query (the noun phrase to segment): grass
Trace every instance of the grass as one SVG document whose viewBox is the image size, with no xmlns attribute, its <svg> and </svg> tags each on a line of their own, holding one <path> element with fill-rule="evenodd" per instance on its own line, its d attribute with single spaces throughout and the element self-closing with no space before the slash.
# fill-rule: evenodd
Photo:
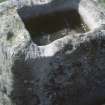
<svg viewBox="0 0 105 105">
<path fill-rule="evenodd" d="M 0 2 L 7 1 L 5 0 L 0 0 Z"/>
<path fill-rule="evenodd" d="M 101 3 L 105 3 L 105 0 L 100 0 Z"/>
<path fill-rule="evenodd" d="M 99 0 L 99 4 L 100 2 L 102 6 L 105 7 L 105 0 Z"/>
</svg>

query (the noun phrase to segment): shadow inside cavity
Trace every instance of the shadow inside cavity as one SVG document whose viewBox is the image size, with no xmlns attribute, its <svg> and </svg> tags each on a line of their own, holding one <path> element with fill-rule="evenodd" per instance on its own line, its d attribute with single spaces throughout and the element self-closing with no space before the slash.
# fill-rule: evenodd
<svg viewBox="0 0 105 105">
<path fill-rule="evenodd" d="M 83 33 L 89 31 L 89 30 L 88 26 L 84 23 L 79 13 L 78 12 L 78 5 L 80 1 L 80 0 L 75 1 L 75 3 L 71 2 L 71 3 L 69 1 L 67 5 L 66 3 L 67 7 L 69 3 L 70 6 L 72 4 L 73 5 L 65 9 L 63 9 L 65 4 L 64 3 L 63 5 L 64 1 L 55 1 L 55 0 L 50 3 L 42 5 L 37 5 L 30 7 L 23 8 L 18 10 L 18 12 L 24 23 L 26 28 L 29 32 L 32 40 L 37 44 L 40 45 L 44 45 L 48 44 L 57 39 L 64 37 L 66 35 L 79 33 Z M 53 9 L 58 7 L 57 6 L 61 8 L 57 9 Z M 61 4 L 62 8 L 60 6 Z M 72 7 L 74 6 L 75 8 Z M 23 16 L 25 15 L 26 17 Z M 66 0 L 65 2 L 67 2 Z M 32 12 L 33 10 L 33 14 Z M 39 14 L 38 12 L 39 10 Z M 48 11 L 50 12 L 47 12 Z"/>
<path fill-rule="evenodd" d="M 67 11 L 62 11 L 50 13 L 45 15 L 41 15 L 39 16 L 33 17 L 27 20 L 23 20 L 27 29 L 30 33 L 32 40 L 39 45 L 45 45 L 51 43 L 51 42 L 64 36 L 70 34 L 71 31 L 72 35 L 74 33 L 83 33 L 89 30 L 88 29 L 87 27 L 82 20 L 80 16 L 76 10 L 65 10 Z"/>
</svg>

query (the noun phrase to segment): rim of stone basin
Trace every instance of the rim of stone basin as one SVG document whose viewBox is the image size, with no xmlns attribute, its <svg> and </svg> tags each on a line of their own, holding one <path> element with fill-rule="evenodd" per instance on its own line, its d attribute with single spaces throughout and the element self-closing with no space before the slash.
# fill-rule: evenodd
<svg viewBox="0 0 105 105">
<path fill-rule="evenodd" d="M 92 35 L 91 37 L 94 37 L 94 34 L 91 33 L 97 32 L 96 31 L 97 29 L 102 30 L 103 30 L 105 22 L 105 13 L 104 11 L 98 3 L 98 0 L 64 0 L 58 0 L 56 3 L 55 0 L 16 0 L 9 0 L 11 1 L 7 1 L 0 4 L 0 21 L 2 23 L 1 28 L 2 28 L 0 32 L 2 36 L 4 34 L 8 35 L 3 37 L 5 39 L 4 37 L 7 37 L 8 40 L 10 40 L 8 44 L 11 45 L 11 39 L 12 41 L 13 48 L 17 48 L 17 46 L 20 46 L 20 49 L 25 45 L 31 40 L 28 30 L 27 31 L 17 11 L 23 8 L 22 13 L 23 18 L 28 18 L 35 14 L 35 15 L 44 14 L 55 11 L 60 10 L 70 9 L 74 9 L 78 11 L 83 20 L 87 25 L 90 29 L 90 31 L 89 32 L 72 35 L 66 36 L 62 38 L 56 40 L 47 45 L 42 46 L 38 46 L 38 48 L 42 51 L 44 51 L 44 55 L 41 56 L 52 56 L 57 52 L 61 50 L 66 44 L 70 42 L 76 45 L 79 43 L 84 42 L 88 36 Z M 80 37 L 81 35 L 82 37 L 82 42 L 81 40 L 77 42 L 77 41 Z M 5 20 L 7 15 L 9 20 L 10 21 L 7 21 Z M 31 42 L 32 45 L 33 43 L 36 47 L 37 46 L 35 43 Z M 30 9 L 26 8 L 28 7 L 32 8 Z M 10 34 L 13 34 L 14 36 L 14 37 L 11 35 Z M 7 36 L 9 35 L 10 35 L 10 37 Z M 7 28 L 8 25 L 8 30 Z M 5 32 L 3 31 L 6 30 Z M 12 39 L 10 38 L 13 37 Z M 59 47 L 60 45 L 60 49 Z"/>
</svg>

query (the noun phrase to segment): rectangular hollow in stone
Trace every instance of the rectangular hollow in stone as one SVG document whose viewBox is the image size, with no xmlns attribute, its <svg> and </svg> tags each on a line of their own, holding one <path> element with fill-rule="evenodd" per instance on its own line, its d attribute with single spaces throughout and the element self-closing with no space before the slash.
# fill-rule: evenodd
<svg viewBox="0 0 105 105">
<path fill-rule="evenodd" d="M 36 44 L 40 45 L 44 45 L 48 44 L 57 39 L 64 37 L 64 36 L 76 33 L 84 33 L 88 31 L 89 31 L 89 30 L 88 26 L 84 23 L 81 17 L 77 11 L 75 10 L 65 10 L 61 11 L 57 11 L 49 13 L 36 16 L 33 16 L 27 19 L 22 19 L 24 23 L 26 28 L 29 32 L 32 39 Z"/>
</svg>

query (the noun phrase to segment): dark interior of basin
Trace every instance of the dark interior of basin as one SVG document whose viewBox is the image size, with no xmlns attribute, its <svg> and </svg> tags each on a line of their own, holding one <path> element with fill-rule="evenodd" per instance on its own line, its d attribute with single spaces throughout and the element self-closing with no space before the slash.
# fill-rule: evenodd
<svg viewBox="0 0 105 105">
<path fill-rule="evenodd" d="M 30 34 L 32 39 L 36 44 L 41 45 L 45 45 L 50 43 L 55 40 L 63 37 L 63 36 L 72 34 L 77 33 L 83 33 L 89 30 L 87 26 L 83 21 L 79 14 L 76 10 L 66 10 L 64 11 L 58 11 L 46 14 L 45 15 L 33 16 L 32 17 L 27 19 L 28 20 L 24 19 L 23 20 L 23 21 L 26 27 Z"/>
</svg>

